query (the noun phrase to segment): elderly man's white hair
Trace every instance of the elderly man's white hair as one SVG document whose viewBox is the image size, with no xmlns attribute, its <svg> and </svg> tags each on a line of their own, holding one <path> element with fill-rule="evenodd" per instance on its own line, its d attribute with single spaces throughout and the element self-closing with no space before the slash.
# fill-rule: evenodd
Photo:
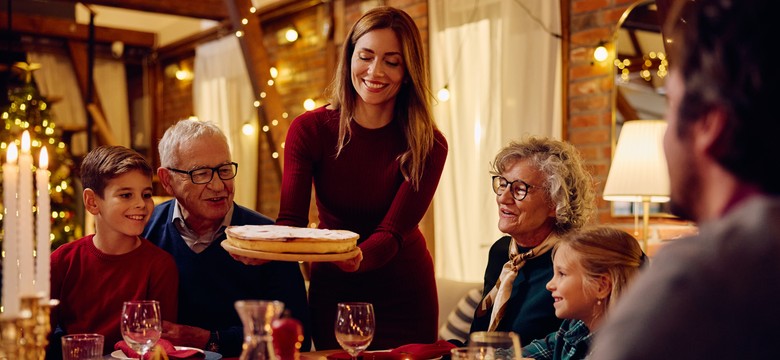
<svg viewBox="0 0 780 360">
<path fill-rule="evenodd" d="M 158 150 L 162 167 L 175 167 L 179 165 L 174 163 L 177 158 L 176 153 L 181 144 L 188 141 L 194 141 L 199 138 L 205 136 L 217 136 L 223 140 L 229 146 L 227 138 L 220 128 L 214 122 L 191 119 L 185 119 L 179 121 L 167 129 L 164 134 L 158 145 Z"/>
</svg>

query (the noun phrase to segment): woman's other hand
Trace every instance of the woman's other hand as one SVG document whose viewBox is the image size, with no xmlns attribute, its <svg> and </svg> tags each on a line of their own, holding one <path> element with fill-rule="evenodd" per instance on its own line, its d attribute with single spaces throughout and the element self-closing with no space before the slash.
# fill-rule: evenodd
<svg viewBox="0 0 780 360">
<path fill-rule="evenodd" d="M 253 258 L 239 255 L 231 254 L 230 254 L 234 259 L 235 260 L 247 265 L 262 265 L 267 263 L 271 260 L 266 260 Z"/>
<path fill-rule="evenodd" d="M 352 258 L 345 260 L 332 262 L 340 269 L 345 272 L 354 272 L 358 270 L 363 258 L 362 251 L 358 248 L 359 250 L 357 254 Z"/>
</svg>

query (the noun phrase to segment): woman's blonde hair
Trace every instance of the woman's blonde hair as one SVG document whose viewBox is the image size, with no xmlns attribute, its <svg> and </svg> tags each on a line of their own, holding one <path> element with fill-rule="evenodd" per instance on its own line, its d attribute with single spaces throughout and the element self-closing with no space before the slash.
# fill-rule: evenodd
<svg viewBox="0 0 780 360">
<path fill-rule="evenodd" d="M 587 171 L 577 149 L 571 144 L 557 140 L 544 137 L 530 137 L 520 142 L 512 142 L 497 154 L 492 164 L 492 175 L 502 175 L 509 166 L 522 159 L 528 159 L 544 175 L 545 181 L 544 188 L 552 201 L 556 211 L 556 219 L 553 231 L 559 235 L 584 226 L 595 211 L 595 197 L 591 176 Z"/>
<path fill-rule="evenodd" d="M 411 17 L 400 9 L 382 6 L 369 10 L 355 23 L 348 34 L 339 58 L 339 63 L 333 80 L 328 90 L 331 106 L 340 110 L 339 133 L 336 152 L 337 157 L 348 142 L 351 135 L 350 123 L 353 119 L 355 107 L 359 97 L 351 82 L 351 61 L 356 42 L 364 35 L 371 31 L 382 29 L 391 29 L 396 35 L 401 45 L 405 76 L 395 101 L 394 117 L 402 126 L 409 148 L 399 156 L 400 169 L 405 179 L 411 182 L 412 186 L 417 189 L 423 173 L 426 157 L 433 147 L 435 139 L 434 134 L 437 128 L 433 120 L 430 102 L 432 95 L 429 84 L 427 63 L 419 30 Z"/>
<path fill-rule="evenodd" d="M 609 296 L 603 299 L 604 307 L 598 308 L 600 312 L 612 306 L 639 270 L 646 258 L 636 239 L 626 232 L 615 228 L 600 226 L 587 228 L 578 231 L 574 231 L 562 237 L 556 244 L 552 252 L 553 258 L 559 249 L 564 248 L 571 250 L 573 256 L 570 260 L 576 263 L 583 271 L 583 287 L 586 294 L 591 295 L 595 293 L 599 285 L 599 279 L 603 276 L 607 276 L 611 283 L 611 290 Z M 598 312 L 597 316 L 604 315 Z"/>
</svg>

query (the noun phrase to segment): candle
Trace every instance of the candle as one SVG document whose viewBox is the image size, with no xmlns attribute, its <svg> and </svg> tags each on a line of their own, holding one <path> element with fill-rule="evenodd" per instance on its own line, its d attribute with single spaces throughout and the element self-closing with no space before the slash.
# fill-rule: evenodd
<svg viewBox="0 0 780 360">
<path fill-rule="evenodd" d="M 12 317 L 17 316 L 20 310 L 19 283 L 18 279 L 19 275 L 17 260 L 18 256 L 18 233 L 17 229 L 18 225 L 17 216 L 17 196 L 19 170 L 17 165 L 18 151 L 15 143 L 11 142 L 6 153 L 6 162 L 2 165 L 3 175 L 3 203 L 5 210 L 3 221 L 4 236 L 3 249 L 5 256 L 3 260 L 2 283 L 2 304 L 6 315 Z"/>
<path fill-rule="evenodd" d="M 45 300 L 49 300 L 50 290 L 50 233 L 51 221 L 50 206 L 49 187 L 48 156 L 46 147 L 41 148 L 38 170 L 36 170 L 36 182 L 37 194 L 36 205 L 38 209 L 36 221 L 36 275 L 35 282 L 36 292 L 43 295 Z"/>
<path fill-rule="evenodd" d="M 20 278 L 19 287 L 21 296 L 30 296 L 34 295 L 34 281 L 33 226 L 32 189 L 33 185 L 32 172 L 32 156 L 30 152 L 31 142 L 29 132 L 25 131 L 22 136 L 21 151 L 19 158 L 19 206 L 18 210 L 19 218 L 18 236 L 19 246 L 19 266 Z"/>
</svg>

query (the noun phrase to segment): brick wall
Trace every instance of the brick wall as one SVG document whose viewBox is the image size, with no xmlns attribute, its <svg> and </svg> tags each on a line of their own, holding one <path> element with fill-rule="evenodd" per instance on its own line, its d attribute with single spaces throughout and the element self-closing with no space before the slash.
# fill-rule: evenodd
<svg viewBox="0 0 780 360">
<path fill-rule="evenodd" d="M 610 165 L 612 141 L 612 109 L 613 67 L 611 63 L 594 63 L 592 56 L 593 48 L 601 41 L 610 42 L 622 13 L 636 0 L 570 0 L 569 5 L 570 20 L 569 24 L 571 37 L 569 62 L 568 73 L 568 98 L 564 100 L 568 110 L 567 128 L 568 140 L 581 151 L 595 180 L 599 213 L 597 221 L 603 223 L 616 221 L 611 217 L 609 202 L 604 201 L 601 196 Z"/>
</svg>

